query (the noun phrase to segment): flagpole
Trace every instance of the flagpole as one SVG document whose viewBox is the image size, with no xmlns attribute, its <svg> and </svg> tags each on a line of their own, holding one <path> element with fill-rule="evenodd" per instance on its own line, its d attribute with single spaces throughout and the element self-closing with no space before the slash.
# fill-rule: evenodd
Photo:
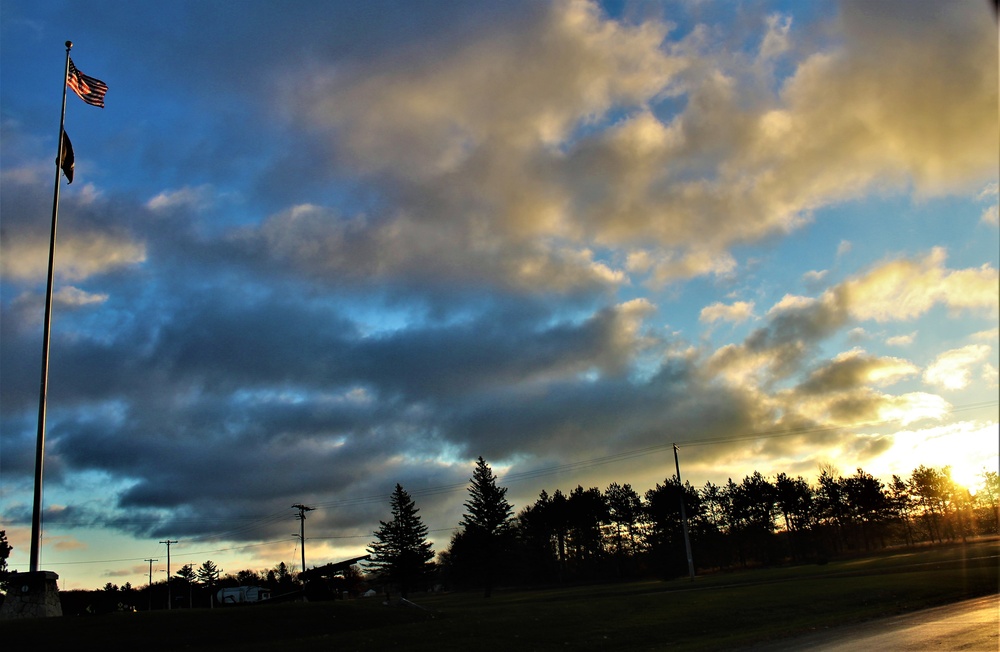
<svg viewBox="0 0 1000 652">
<path fill-rule="evenodd" d="M 49 248 L 46 294 L 44 315 L 41 369 L 34 477 L 34 487 L 30 552 L 30 572 L 37 572 L 39 568 L 39 554 L 41 535 L 42 492 L 46 422 L 46 408 L 52 303 L 53 295 L 54 261 L 61 180 L 60 176 L 63 157 L 64 124 L 66 109 L 67 87 L 66 81 L 69 73 L 70 51 L 73 45 L 72 41 L 65 41 L 66 57 L 62 82 L 63 91 L 58 143 L 58 155 L 56 159 L 56 168 Z"/>
</svg>

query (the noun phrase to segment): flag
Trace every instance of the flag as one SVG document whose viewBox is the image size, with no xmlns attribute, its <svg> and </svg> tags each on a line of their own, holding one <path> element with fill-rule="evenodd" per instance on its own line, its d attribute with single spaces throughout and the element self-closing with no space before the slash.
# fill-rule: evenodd
<svg viewBox="0 0 1000 652">
<path fill-rule="evenodd" d="M 74 176 L 75 158 L 72 145 L 67 133 L 63 130 L 62 135 L 62 161 L 57 159 L 57 163 L 67 179 L 69 184 L 72 183 Z"/>
<path fill-rule="evenodd" d="M 104 97 L 109 87 L 102 81 L 84 74 L 77 69 L 71 59 L 69 61 L 69 72 L 67 78 L 67 85 L 85 102 L 91 105 L 104 108 Z"/>
</svg>

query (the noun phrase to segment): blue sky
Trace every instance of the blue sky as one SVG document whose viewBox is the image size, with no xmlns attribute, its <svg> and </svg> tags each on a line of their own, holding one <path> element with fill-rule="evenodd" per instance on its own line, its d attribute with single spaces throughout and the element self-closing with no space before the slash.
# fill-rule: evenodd
<svg viewBox="0 0 1000 652">
<path fill-rule="evenodd" d="M 160 540 L 175 539 L 174 564 L 215 560 L 226 572 L 298 561 L 293 503 L 315 505 L 306 524 L 309 565 L 354 556 L 369 542 L 397 481 L 411 491 L 441 550 L 461 516 L 465 485 L 480 454 L 505 478 L 517 509 L 541 492 L 629 482 L 641 492 L 674 473 L 670 443 L 680 443 L 684 478 L 697 485 L 783 471 L 814 481 L 821 465 L 904 477 L 919 464 L 951 469 L 966 484 L 998 463 L 998 210 L 997 27 L 987 2 L 502 2 L 45 2 L 0 0 L 0 328 L 0 510 L 17 569 L 27 569 L 45 266 L 66 39 L 78 68 L 110 85 L 104 110 L 67 97 L 66 128 L 76 151 L 76 180 L 62 187 L 50 383 L 42 567 L 59 572 L 64 589 L 146 582 L 147 558 L 166 559 Z"/>
</svg>

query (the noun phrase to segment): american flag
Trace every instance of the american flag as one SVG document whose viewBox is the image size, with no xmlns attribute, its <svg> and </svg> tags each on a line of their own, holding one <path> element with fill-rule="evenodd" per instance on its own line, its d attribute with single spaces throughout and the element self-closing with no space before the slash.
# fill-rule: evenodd
<svg viewBox="0 0 1000 652">
<path fill-rule="evenodd" d="M 108 90 L 108 86 L 102 81 L 84 74 L 77 69 L 70 58 L 69 65 L 69 71 L 67 79 L 67 85 L 85 102 L 91 105 L 104 108 L 104 97 Z"/>
</svg>

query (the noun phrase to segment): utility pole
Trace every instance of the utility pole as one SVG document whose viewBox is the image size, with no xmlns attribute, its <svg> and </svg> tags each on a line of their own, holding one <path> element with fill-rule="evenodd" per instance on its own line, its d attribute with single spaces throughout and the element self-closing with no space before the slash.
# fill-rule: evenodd
<svg viewBox="0 0 1000 652">
<path fill-rule="evenodd" d="M 694 581 L 695 575 L 692 552 L 690 541 L 684 501 L 684 492 L 680 474 L 678 454 L 678 448 L 676 444 L 673 444 L 675 463 L 680 499 L 680 506 L 684 540 L 690 580 Z"/>
<path fill-rule="evenodd" d="M 149 580 L 147 592 L 148 592 L 149 607 L 148 608 L 150 612 L 152 609 L 152 563 L 159 560 L 157 559 L 145 559 L 144 561 L 149 562 Z"/>
<path fill-rule="evenodd" d="M 296 517 L 300 522 L 300 532 L 298 536 L 301 542 L 301 558 L 302 572 L 306 571 L 305 552 L 304 522 L 306 518 L 305 512 L 314 510 L 314 508 L 306 506 L 302 504 L 293 504 L 292 508 L 300 510 L 296 516 Z"/>
<path fill-rule="evenodd" d="M 171 575 L 170 574 L 170 545 L 178 542 L 177 540 L 167 540 L 159 542 L 167 545 L 167 565 L 166 569 L 167 581 L 167 602 L 168 610 L 172 609 L 172 600 L 170 584 Z"/>
</svg>

